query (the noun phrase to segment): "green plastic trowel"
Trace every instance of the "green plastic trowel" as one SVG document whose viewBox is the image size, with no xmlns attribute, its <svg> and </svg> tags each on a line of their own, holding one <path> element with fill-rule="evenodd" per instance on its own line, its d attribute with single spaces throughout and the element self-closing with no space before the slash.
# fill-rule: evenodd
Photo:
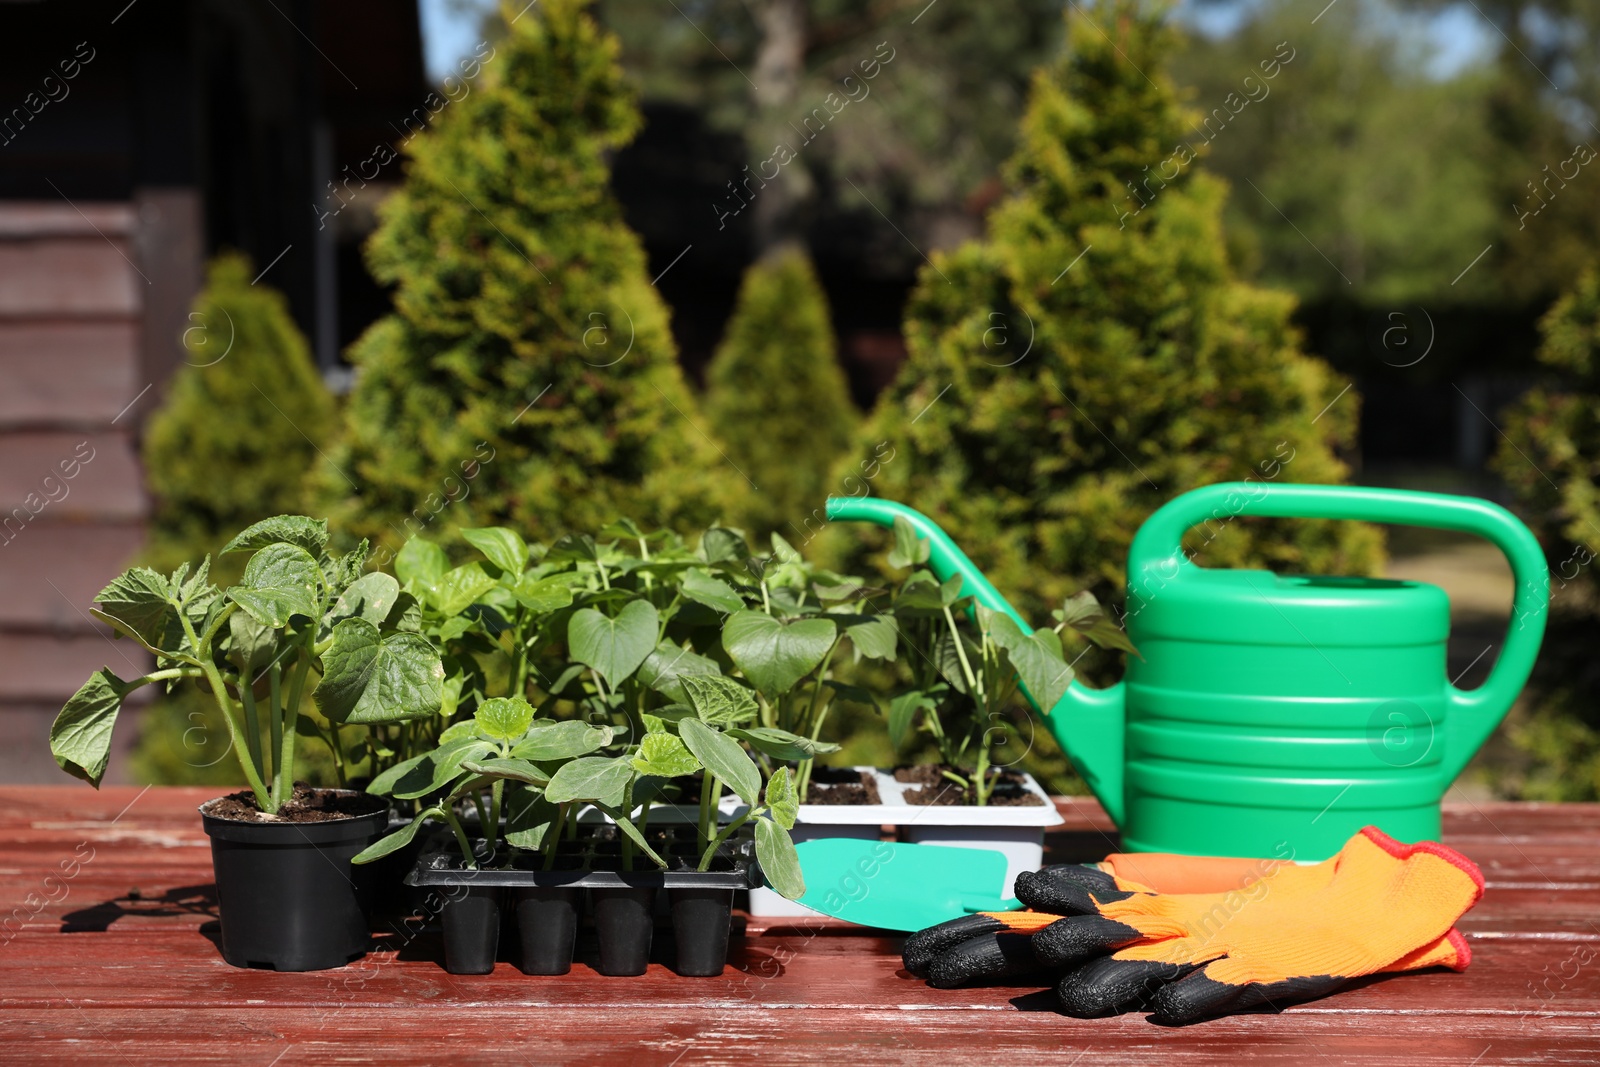
<svg viewBox="0 0 1600 1067">
<path fill-rule="evenodd" d="M 796 846 L 807 890 L 798 902 L 820 913 L 866 926 L 899 931 L 915 931 L 974 912 L 1014 910 L 1022 906 L 1018 900 L 1002 896 L 1007 868 L 1007 857 L 995 850 L 950 846 L 911 844 L 843 838 L 827 838 L 801 842 Z"/>
</svg>

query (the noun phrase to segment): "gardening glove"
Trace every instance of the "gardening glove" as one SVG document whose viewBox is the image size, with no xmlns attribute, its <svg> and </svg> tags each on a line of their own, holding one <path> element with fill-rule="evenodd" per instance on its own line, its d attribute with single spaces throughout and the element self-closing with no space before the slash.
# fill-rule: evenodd
<svg viewBox="0 0 1600 1067">
<path fill-rule="evenodd" d="M 907 939 L 906 968 L 941 987 L 1047 969 L 1062 973 L 1056 989 L 1065 1012 L 1083 1016 L 1126 1010 L 1149 1000 L 1157 1022 L 1181 1023 L 1262 1003 L 1277 1004 L 1322 996 L 1354 977 L 1434 966 L 1466 967 L 1471 951 L 1451 924 L 1482 895 L 1482 878 L 1470 860 L 1438 844 L 1403 845 L 1369 827 L 1330 860 L 1313 866 L 1279 865 L 1241 889 L 1199 894 L 1147 893 L 1148 885 L 1096 867 L 1058 866 L 1018 878 L 1016 893 L 1033 911 L 972 915 L 922 931 Z M 1177 884 L 1177 872 L 1139 856 L 1145 875 L 1158 884 Z M 1203 880 L 1239 871 L 1205 859 L 1191 869 Z"/>
</svg>

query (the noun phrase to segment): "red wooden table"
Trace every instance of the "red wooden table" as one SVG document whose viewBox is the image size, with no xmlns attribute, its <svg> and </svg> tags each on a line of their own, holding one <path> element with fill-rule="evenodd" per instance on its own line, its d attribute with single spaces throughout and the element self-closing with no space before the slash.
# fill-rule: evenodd
<svg viewBox="0 0 1600 1067">
<path fill-rule="evenodd" d="M 565 978 L 532 978 L 503 963 L 488 977 L 445 974 L 435 930 L 389 932 L 365 960 L 340 970 L 300 974 L 239 970 L 224 964 L 217 950 L 209 849 L 194 808 L 215 790 L 68 787 L 0 787 L 0 1062 L 295 1064 L 299 1063 L 682 1064 L 765 1062 L 773 1064 L 1163 1064 L 1215 1063 L 1394 1064 L 1600 1063 L 1600 805 L 1447 804 L 1444 839 L 1477 860 L 1489 881 L 1486 898 L 1461 922 L 1476 955 L 1469 971 L 1399 976 L 1282 1012 L 1225 1018 L 1182 1029 L 1159 1028 L 1139 1014 L 1082 1022 L 1053 1012 L 1049 996 L 1025 987 L 935 991 L 902 973 L 898 938 L 843 927 L 750 924 L 721 979 L 683 979 L 656 965 L 640 978 L 603 978 L 581 963 Z M 1049 841 L 1053 860 L 1090 860 L 1115 848 L 1109 822 L 1091 800 L 1061 801 L 1067 823 Z"/>
</svg>

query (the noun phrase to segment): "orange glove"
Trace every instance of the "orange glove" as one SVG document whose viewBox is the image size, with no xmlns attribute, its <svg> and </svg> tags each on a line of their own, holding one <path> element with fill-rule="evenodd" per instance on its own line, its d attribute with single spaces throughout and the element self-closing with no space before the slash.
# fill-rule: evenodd
<svg viewBox="0 0 1600 1067">
<path fill-rule="evenodd" d="M 1471 953 L 1451 924 L 1482 896 L 1482 877 L 1470 860 L 1436 843 L 1405 846 L 1370 826 L 1328 861 L 1312 866 L 1278 865 L 1241 888 L 1200 894 L 1156 894 L 1124 887 L 1151 888 L 1096 869 L 1055 867 L 1017 879 L 1017 895 L 1037 911 L 981 914 L 934 926 L 907 939 L 905 958 L 908 969 L 943 987 L 1042 967 L 1068 971 L 1056 986 L 1064 1011 L 1083 1016 L 1126 1010 L 1149 1000 L 1157 1022 L 1181 1023 L 1266 1002 L 1272 1005 L 1324 995 L 1356 976 L 1442 965 L 1462 969 Z M 1189 882 L 1238 874 L 1238 861 L 1203 861 L 1192 866 Z M 1156 883 L 1178 884 L 1176 871 L 1138 855 L 1136 863 Z M 1120 871 L 1122 856 L 1107 862 Z"/>
</svg>

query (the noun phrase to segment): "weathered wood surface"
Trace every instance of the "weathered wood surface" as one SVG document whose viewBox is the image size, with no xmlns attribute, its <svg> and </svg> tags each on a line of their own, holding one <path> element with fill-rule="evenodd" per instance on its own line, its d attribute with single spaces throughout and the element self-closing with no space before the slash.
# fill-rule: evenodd
<svg viewBox="0 0 1600 1067">
<path fill-rule="evenodd" d="M 602 978 L 581 962 L 564 978 L 530 978 L 503 962 L 490 977 L 457 977 L 442 971 L 438 933 L 399 926 L 379 935 L 367 959 L 340 970 L 294 975 L 238 970 L 224 964 L 216 948 L 209 850 L 194 809 L 213 790 L 62 787 L 0 789 L 0 1063 L 470 1063 L 655 1064 L 776 1063 L 1063 1064 L 1595 1064 L 1600 1051 L 1600 805 L 1448 805 L 1444 839 L 1479 861 L 1489 882 L 1485 899 L 1462 923 L 1476 956 L 1468 972 L 1398 976 L 1283 1012 L 1227 1018 L 1177 1030 L 1152 1025 L 1140 1014 L 1083 1022 L 1055 1014 L 1049 996 L 1026 986 L 939 991 L 902 974 L 898 940 L 836 924 L 750 923 L 721 979 L 682 979 L 656 964 L 641 978 Z M 1110 825 L 1092 801 L 1066 800 L 1061 805 L 1068 822 L 1050 841 L 1053 860 L 1091 859 L 1115 847 Z"/>
</svg>

